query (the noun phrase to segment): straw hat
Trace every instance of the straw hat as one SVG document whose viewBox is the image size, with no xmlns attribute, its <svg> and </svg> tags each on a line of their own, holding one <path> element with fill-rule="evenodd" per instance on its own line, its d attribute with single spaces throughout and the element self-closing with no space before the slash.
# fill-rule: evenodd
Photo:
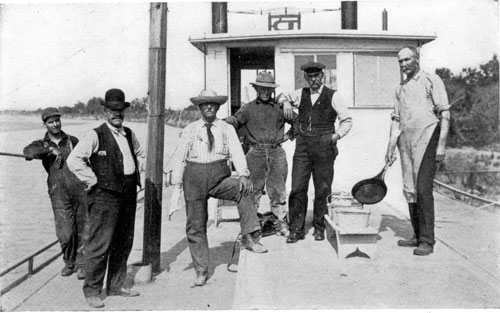
<svg viewBox="0 0 500 313">
<path fill-rule="evenodd" d="M 199 95 L 200 96 L 190 98 L 190 101 L 194 104 L 198 106 L 201 104 L 206 103 L 215 103 L 221 105 L 225 103 L 229 97 L 225 96 L 218 96 L 215 91 L 211 90 L 202 90 Z"/>
</svg>

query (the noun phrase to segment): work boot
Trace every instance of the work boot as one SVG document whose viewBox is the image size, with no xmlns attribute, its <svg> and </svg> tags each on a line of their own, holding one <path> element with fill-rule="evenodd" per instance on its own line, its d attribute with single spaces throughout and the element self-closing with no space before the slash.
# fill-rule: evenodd
<svg viewBox="0 0 500 313">
<path fill-rule="evenodd" d="M 242 240 L 241 242 L 242 244 L 245 248 L 246 249 L 255 253 L 265 253 L 269 251 L 260 243 L 260 231 L 255 231 L 255 232 L 248 234 L 242 236 Z"/>
<path fill-rule="evenodd" d="M 75 271 L 75 267 L 73 264 L 73 266 L 66 264 L 64 268 L 63 268 L 61 272 L 61 276 L 68 276 L 72 275 Z"/>
<path fill-rule="evenodd" d="M 433 253 L 433 246 L 427 243 L 423 242 L 418 245 L 418 246 L 413 252 L 414 255 L 425 256 L 430 255 L 428 254 Z"/>
<path fill-rule="evenodd" d="M 286 221 L 287 220 L 282 220 L 284 221 L 279 221 L 277 226 L 276 235 L 281 236 L 289 236 L 290 233 L 288 225 Z"/>
<path fill-rule="evenodd" d="M 296 243 L 297 241 L 305 239 L 305 235 L 302 233 L 297 232 L 295 231 L 291 231 L 289 235 L 287 240 L 285 241 L 288 243 Z"/>
<path fill-rule="evenodd" d="M 397 242 L 398 246 L 405 247 L 417 247 L 418 245 L 418 241 L 416 237 L 413 237 L 409 239 L 404 239 L 400 240 Z"/>
<path fill-rule="evenodd" d="M 110 296 L 133 297 L 135 297 L 140 295 L 140 293 L 135 290 L 130 289 L 126 288 L 121 288 L 117 290 L 111 290 L 107 292 L 107 295 Z"/>
<path fill-rule="evenodd" d="M 104 307 L 104 303 L 103 303 L 102 299 L 101 299 L 97 296 L 89 296 L 91 297 L 87 297 L 86 300 L 89 305 L 94 308 L 100 308 Z"/>
<path fill-rule="evenodd" d="M 207 280 L 207 274 L 205 273 L 197 273 L 197 276 L 194 285 L 196 286 L 200 286 L 200 287 L 205 285 Z"/>
<path fill-rule="evenodd" d="M 77 271 L 77 278 L 78 280 L 82 280 L 86 278 L 85 277 L 86 273 L 84 268 L 80 267 L 79 267 Z"/>
<path fill-rule="evenodd" d="M 321 241 L 325 239 L 325 237 L 324 230 L 316 229 L 315 229 L 313 233 L 313 236 L 316 241 Z"/>
</svg>

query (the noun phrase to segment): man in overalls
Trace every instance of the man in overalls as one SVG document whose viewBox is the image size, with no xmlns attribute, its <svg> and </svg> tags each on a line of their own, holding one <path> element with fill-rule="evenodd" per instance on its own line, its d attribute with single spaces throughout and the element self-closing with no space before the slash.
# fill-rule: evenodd
<svg viewBox="0 0 500 313">
<path fill-rule="evenodd" d="M 82 249 L 86 217 L 87 201 L 84 184 L 69 170 L 66 161 L 70 153 L 78 143 L 78 139 L 63 132 L 60 118 L 61 114 L 56 108 L 49 107 L 42 111 L 42 120 L 47 130 L 43 139 L 34 141 L 23 149 L 23 153 L 37 159 L 41 159 L 44 167 L 48 174 L 47 184 L 54 214 L 56 234 L 61 246 L 65 266 L 61 272 L 61 276 L 69 276 L 77 271 L 77 279 L 85 279 L 84 262 L 82 254 Z"/>
<path fill-rule="evenodd" d="M 406 78 L 396 89 L 396 96 L 389 141 L 386 157 L 386 162 L 392 163 L 395 159 L 394 152 L 397 144 L 400 153 L 403 172 L 404 194 L 408 203 L 411 222 L 414 233 L 412 238 L 398 241 L 398 246 L 409 247 L 417 247 L 413 250 L 415 255 L 428 255 L 433 252 L 433 247 L 435 243 L 434 232 L 434 214 L 433 181 L 438 163 L 445 159 L 445 144 L 448 133 L 450 116 L 448 99 L 443 82 L 436 74 L 431 74 L 420 70 L 418 50 L 414 47 L 404 47 L 398 54 L 398 60 L 400 67 Z"/>
</svg>

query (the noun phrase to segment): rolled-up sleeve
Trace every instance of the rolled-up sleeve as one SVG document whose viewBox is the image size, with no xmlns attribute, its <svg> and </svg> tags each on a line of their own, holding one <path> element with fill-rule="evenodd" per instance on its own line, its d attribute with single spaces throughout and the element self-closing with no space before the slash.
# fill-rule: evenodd
<svg viewBox="0 0 500 313">
<path fill-rule="evenodd" d="M 349 113 L 346 103 L 338 91 L 332 96 L 332 107 L 337 113 L 339 121 L 339 126 L 336 132 L 341 138 L 345 136 L 350 130 L 352 126 L 352 118 Z"/>
<path fill-rule="evenodd" d="M 443 111 L 449 110 L 451 106 L 449 103 L 448 98 L 445 87 L 443 82 L 439 76 L 435 74 L 430 74 L 428 76 L 432 83 L 431 93 L 435 108 L 435 113 L 439 113 Z"/>
<path fill-rule="evenodd" d="M 391 120 L 398 122 L 400 122 L 400 100 L 399 98 L 400 86 L 398 86 L 395 91 L 394 98 L 394 109 L 392 113 L 391 114 Z"/>
<path fill-rule="evenodd" d="M 277 100 L 278 103 L 282 105 L 284 101 L 289 101 L 292 105 L 293 107 L 298 108 L 300 105 L 300 101 L 302 93 L 302 89 L 298 89 L 291 92 L 284 92 L 278 95 Z"/>
<path fill-rule="evenodd" d="M 89 159 L 92 154 L 98 152 L 99 145 L 97 133 L 93 130 L 90 130 L 86 135 L 75 147 L 72 151 L 68 157 L 67 162 L 68 167 L 78 178 L 88 186 L 94 186 L 97 182 L 97 178 L 91 168 L 89 164 Z"/>
</svg>

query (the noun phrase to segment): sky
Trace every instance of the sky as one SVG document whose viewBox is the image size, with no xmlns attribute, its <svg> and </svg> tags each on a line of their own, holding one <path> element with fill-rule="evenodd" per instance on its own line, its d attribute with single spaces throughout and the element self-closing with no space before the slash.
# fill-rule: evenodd
<svg viewBox="0 0 500 313">
<path fill-rule="evenodd" d="M 137 1 L 98 3 L 52 1 L 52 3 L 32 2 L 4 2 L 0 7 L 0 109 L 33 110 L 50 106 L 71 106 L 79 101 L 86 103 L 92 97 L 103 97 L 107 89 L 117 87 L 124 90 L 128 100 L 146 97 L 148 86 L 149 3 Z M 410 17 L 418 21 L 413 27 L 429 29 L 437 35 L 437 39 L 425 45 L 423 51 L 422 68 L 432 71 L 436 68 L 445 67 L 458 74 L 463 67 L 475 67 L 490 60 L 499 51 L 499 34 L 498 1 L 490 0 L 411 0 L 405 1 L 371 0 L 372 3 L 385 3 L 397 13 L 390 15 L 390 21 L 404 21 Z M 167 69 L 171 69 L 167 78 L 167 107 L 176 108 L 187 105 L 171 97 L 168 90 L 197 89 L 201 79 L 194 79 L 203 63 L 202 54 L 187 41 L 199 27 L 205 16 L 199 12 L 208 8 L 207 3 L 189 2 L 169 2 L 167 57 Z M 293 6 L 294 2 L 273 1 L 278 6 Z M 327 7 L 327 1 L 318 3 Z M 255 8 L 255 2 L 248 7 Z"/>
</svg>

